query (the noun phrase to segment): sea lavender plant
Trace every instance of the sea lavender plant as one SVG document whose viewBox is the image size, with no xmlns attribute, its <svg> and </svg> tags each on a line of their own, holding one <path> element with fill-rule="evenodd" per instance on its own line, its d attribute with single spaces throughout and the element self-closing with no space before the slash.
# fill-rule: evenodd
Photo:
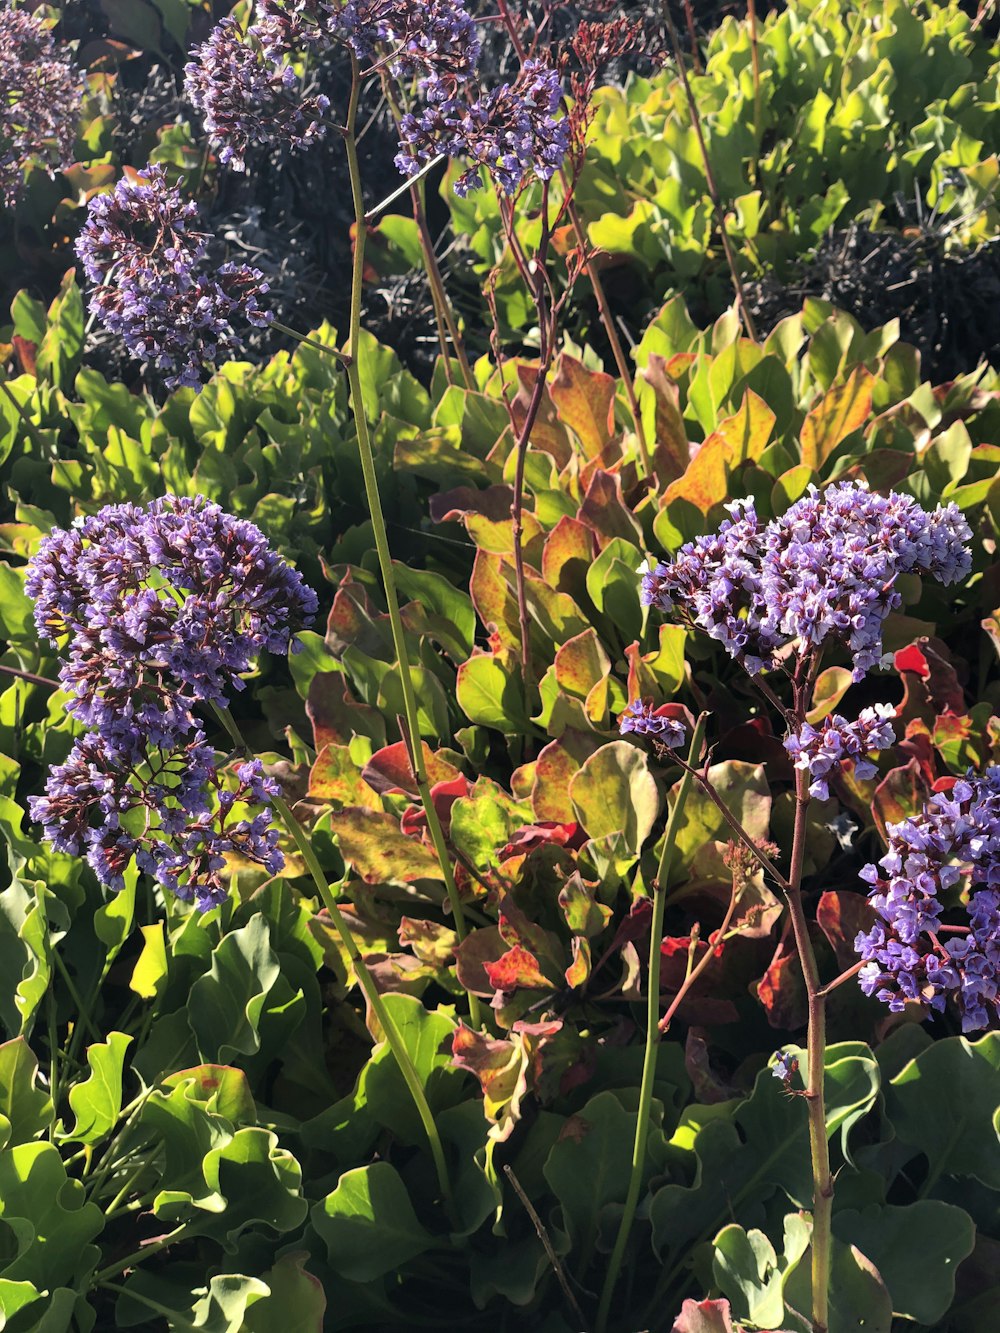
<svg viewBox="0 0 1000 1333">
<path fill-rule="evenodd" d="M 860 876 L 871 886 L 869 898 L 878 918 L 872 929 L 857 935 L 855 946 L 864 963 L 859 975 L 861 987 L 897 1012 L 912 1001 L 931 1013 L 944 1011 L 948 1000 L 955 1000 L 964 1033 L 984 1029 L 1000 1015 L 1000 765 L 956 782 L 950 791 L 935 794 L 916 817 L 887 826 L 888 851 L 877 865 L 866 865 Z"/>
<path fill-rule="evenodd" d="M 619 731 L 624 735 L 629 733 L 646 736 L 656 743 L 669 749 L 677 748 L 683 745 L 686 738 L 686 730 L 682 722 L 663 713 L 654 707 L 652 700 L 639 700 L 631 702 L 619 717 Z"/>
<path fill-rule="evenodd" d="M 806 658 L 825 643 L 840 642 L 852 653 L 855 681 L 882 662 L 882 626 L 887 615 L 902 604 L 897 582 L 903 574 L 928 574 L 945 584 L 955 583 L 970 571 L 970 558 L 965 544 L 972 534 L 963 515 L 954 503 L 927 513 L 912 498 L 895 493 L 883 497 L 857 482 L 843 482 L 821 491 L 815 487 L 777 519 L 761 525 L 752 500 L 738 500 L 728 506 L 732 516 L 717 531 L 684 546 L 672 562 L 659 564 L 643 577 L 642 601 L 666 611 L 676 607 L 682 618 L 710 634 L 752 674 L 780 665 L 779 653 L 790 646 L 796 659 Z"/>
<path fill-rule="evenodd" d="M 259 304 L 268 287 L 261 271 L 244 264 L 225 263 L 215 267 L 208 257 L 206 238 L 195 229 L 200 215 L 196 204 L 184 201 L 178 189 L 169 185 L 163 166 L 153 164 L 134 177 L 121 179 L 110 194 L 96 196 L 90 203 L 87 219 L 76 242 L 76 251 L 92 284 L 91 307 L 108 330 L 122 337 L 131 354 L 161 372 L 168 387 L 198 386 L 206 364 L 239 354 L 244 347 L 236 326 L 241 321 L 256 327 L 266 326 L 273 316 Z"/>
<path fill-rule="evenodd" d="M 39 18 L 23 10 L 6 8 L 0 11 L 0 196 L 7 207 L 12 207 L 23 190 L 25 162 L 33 159 L 52 169 L 71 160 L 78 126 L 83 83 L 66 50 L 58 47 L 48 27 Z"/>
<path fill-rule="evenodd" d="M 58 850 L 86 856 L 103 883 L 119 889 L 131 858 L 168 890 L 206 910 L 227 896 L 221 877 L 227 853 L 237 853 L 276 874 L 283 863 L 267 802 L 280 792 L 255 759 L 239 766 L 234 787 L 227 779 L 195 716 L 198 705 L 223 705 L 261 651 L 286 652 L 296 629 L 310 623 L 318 604 L 314 593 L 270 547 L 260 530 L 203 500 L 168 496 L 147 506 L 114 505 L 46 538 L 30 564 L 26 581 L 40 635 L 58 646 L 68 639 L 68 655 L 59 679 L 71 697 L 67 709 L 90 728 L 63 763 L 50 771 L 45 796 L 31 798 L 31 812 Z M 236 804 L 249 807 L 246 817 L 234 817 Z"/>
<path fill-rule="evenodd" d="M 245 34 L 236 18 L 225 17 L 213 30 L 206 42 L 191 52 L 192 58 L 185 68 L 185 94 L 202 118 L 211 142 L 218 146 L 220 162 L 239 172 L 246 171 L 246 153 L 255 145 L 279 146 L 290 151 L 305 151 L 325 135 L 329 100 L 323 94 L 305 95 L 300 77 L 289 62 L 290 48 L 282 48 L 279 37 L 283 30 L 272 23 L 263 32 L 254 26 Z"/>
<path fill-rule="evenodd" d="M 828 780 L 847 761 L 853 761 L 855 778 L 866 781 L 877 774 L 877 766 L 867 757 L 870 753 L 888 748 L 896 740 L 891 720 L 896 714 L 892 705 L 879 704 L 862 710 L 856 721 L 850 722 L 836 713 L 829 715 L 816 727 L 806 721 L 800 730 L 785 739 L 784 746 L 793 759 L 795 767 L 807 771 L 811 779 L 809 795 L 825 801 L 829 797 Z"/>
<path fill-rule="evenodd" d="M 337 33 L 351 48 L 359 61 L 374 61 L 383 47 L 391 73 L 400 78 L 446 75 L 455 78 L 467 78 L 474 73 L 480 50 L 475 23 L 464 5 L 453 0 L 347 0 L 337 15 Z"/>
<path fill-rule="evenodd" d="M 471 99 L 459 79 L 433 78 L 423 85 L 424 107 L 403 117 L 400 124 L 401 147 L 395 162 L 404 175 L 413 175 L 439 155 L 471 159 L 473 164 L 454 183 L 455 192 L 463 197 L 482 184 L 481 167 L 486 168 L 506 195 L 514 195 L 531 172 L 541 180 L 549 180 L 559 170 L 569 146 L 570 128 L 568 118 L 557 116 L 563 96 L 557 71 L 536 61 L 526 61 L 516 79 Z"/>
</svg>

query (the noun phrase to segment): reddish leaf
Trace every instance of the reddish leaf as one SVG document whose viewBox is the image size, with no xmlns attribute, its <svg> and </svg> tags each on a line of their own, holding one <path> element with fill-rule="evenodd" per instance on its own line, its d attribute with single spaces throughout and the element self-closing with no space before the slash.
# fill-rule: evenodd
<svg viewBox="0 0 1000 1333">
<path fill-rule="evenodd" d="M 431 518 L 436 523 L 463 519 L 468 514 L 479 514 L 493 521 L 509 520 L 514 495 L 511 486 L 497 484 L 481 490 L 468 486 L 461 486 L 432 497 L 429 503 Z"/>
<path fill-rule="evenodd" d="M 725 1299 L 697 1301 L 690 1298 L 684 1300 L 680 1314 L 673 1324 L 671 1333 L 734 1333 L 730 1303 Z"/>
<path fill-rule="evenodd" d="M 314 746 L 319 752 L 328 744 L 348 744 L 354 735 L 366 736 L 376 745 L 385 745 L 385 725 L 381 715 L 377 710 L 356 700 L 351 693 L 346 677 L 341 672 L 320 672 L 311 680 L 307 702 L 307 713 L 312 724 Z"/>
<path fill-rule="evenodd" d="M 602 550 L 616 536 L 642 547 L 642 532 L 640 526 L 623 500 L 621 476 L 597 468 L 593 474 L 583 503 L 578 514 L 579 519 L 590 527 L 596 533 Z"/>
<path fill-rule="evenodd" d="M 38 348 L 35 343 L 15 333 L 12 338 L 12 345 L 21 371 L 33 376 L 37 375 L 36 363 Z"/>
<path fill-rule="evenodd" d="M 449 781 L 437 783 L 430 789 L 431 800 L 440 821 L 446 838 L 450 833 L 452 808 L 457 800 L 469 795 L 471 789 L 467 778 L 460 774 Z M 422 805 L 411 805 L 404 813 L 401 820 L 401 826 L 404 833 L 409 836 L 421 836 L 424 830 L 428 828 L 428 820 Z"/>
<path fill-rule="evenodd" d="M 561 644 L 555 655 L 555 666 L 556 680 L 561 688 L 577 698 L 585 699 L 595 685 L 606 678 L 611 670 L 611 662 L 593 627 L 588 629 Z"/>
<path fill-rule="evenodd" d="M 549 386 L 549 392 L 559 417 L 572 430 L 582 445 L 586 457 L 595 458 L 600 456 L 614 435 L 614 413 L 615 381 L 613 377 L 603 372 L 589 370 L 583 363 L 564 353 L 560 357 L 556 372 Z"/>
<path fill-rule="evenodd" d="M 785 945 L 780 944 L 770 965 L 756 986 L 757 997 L 765 1009 L 769 1026 L 781 1029 L 794 1029 L 803 1025 L 807 1018 L 807 999 L 801 967 L 794 951 L 787 951 Z"/>
<path fill-rule="evenodd" d="M 654 458 L 657 474 L 661 482 L 668 483 L 682 476 L 691 459 L 687 430 L 680 406 L 680 389 L 676 382 L 666 374 L 666 360 L 658 354 L 651 354 L 640 375 L 650 387 L 655 399 L 655 416 L 651 424 L 644 412 L 644 422 L 648 429 L 652 423 L 655 442 Z"/>
<path fill-rule="evenodd" d="M 876 915 L 864 894 L 847 891 L 826 891 L 821 896 L 817 905 L 816 920 L 833 949 L 839 966 L 844 971 L 858 961 L 853 942 L 859 932 L 871 930 Z"/>
<path fill-rule="evenodd" d="M 495 988 L 491 985 L 486 969 L 487 964 L 495 962 L 505 952 L 506 946 L 497 927 L 491 926 L 471 931 L 459 945 L 456 956 L 456 971 L 459 982 L 467 990 L 481 997 L 492 995 Z"/>
<path fill-rule="evenodd" d="M 570 461 L 573 451 L 568 431 L 558 416 L 548 386 L 542 389 L 541 401 L 530 436 L 531 447 L 552 455 L 560 471 Z M 518 362 L 516 368 L 519 387 L 518 392 L 512 402 L 512 411 L 515 428 L 518 432 L 522 430 L 539 373 L 539 366 Z"/>
<path fill-rule="evenodd" d="M 519 988 L 534 989 L 554 989 L 554 985 L 541 971 L 538 960 L 533 953 L 518 944 L 510 949 L 495 962 L 483 964 L 491 985 L 497 990 L 509 995 Z"/>
<path fill-rule="evenodd" d="M 918 813 L 929 795 L 929 788 L 918 761 L 912 758 L 906 765 L 892 769 L 876 789 L 873 808 L 876 824 L 883 839 L 887 840 L 886 824 L 897 823 Z"/>
<path fill-rule="evenodd" d="M 517 603 L 514 595 L 503 574 L 504 564 L 502 558 L 479 550 L 476 554 L 470 586 L 470 596 L 481 621 L 486 628 L 497 635 L 499 648 L 518 648 L 520 644 L 520 632 Z"/>
<path fill-rule="evenodd" d="M 417 788 L 413 776 L 407 747 L 404 742 L 400 741 L 376 750 L 360 774 L 371 788 L 380 794 L 395 791 L 402 791 L 412 796 L 417 796 Z M 460 776 L 457 768 L 431 750 L 426 741 L 421 741 L 423 760 L 429 781 L 433 784 L 451 781 Z"/>
<path fill-rule="evenodd" d="M 542 846 L 551 845 L 568 848 L 575 850 L 582 846 L 586 840 L 586 834 L 576 822 L 563 823 L 551 821 L 544 821 L 534 824 L 526 825 L 516 831 L 511 839 L 499 853 L 499 860 L 504 861 L 517 856 L 522 856 Z"/>
</svg>

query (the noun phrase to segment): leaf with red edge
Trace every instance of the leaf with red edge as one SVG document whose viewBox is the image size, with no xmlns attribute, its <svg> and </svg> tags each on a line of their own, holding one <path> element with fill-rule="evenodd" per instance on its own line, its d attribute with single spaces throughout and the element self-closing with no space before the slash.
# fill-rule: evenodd
<svg viewBox="0 0 1000 1333">
<path fill-rule="evenodd" d="M 339 672 L 318 672 L 309 684 L 306 712 L 312 724 L 314 747 L 319 753 L 327 744 L 348 744 L 354 735 L 367 737 L 377 746 L 384 746 L 386 739 L 384 720 L 378 710 L 355 699 L 345 676 Z"/>
<path fill-rule="evenodd" d="M 533 811 L 538 821 L 565 823 L 575 821 L 575 812 L 569 789 L 570 781 L 586 759 L 599 745 L 598 741 L 575 729 L 567 728 L 559 738 L 550 742 L 541 750 L 535 763 L 531 799 Z"/>
<path fill-rule="evenodd" d="M 399 790 L 416 797 L 417 791 L 406 742 L 400 741 L 383 747 L 375 752 L 362 771 L 361 775 L 369 786 L 380 795 Z M 460 776 L 459 770 L 439 754 L 433 751 L 426 741 L 421 741 L 422 755 L 428 779 L 432 785 L 452 781 Z"/>
<path fill-rule="evenodd" d="M 925 779 L 919 762 L 912 758 L 907 764 L 891 770 L 876 789 L 873 805 L 873 814 L 880 833 L 887 842 L 886 828 L 887 824 L 900 822 L 915 815 L 921 810 L 929 795 L 929 787 Z"/>
<path fill-rule="evenodd" d="M 572 962 L 565 970 L 564 975 L 567 986 L 573 989 L 578 989 L 584 985 L 590 977 L 592 965 L 590 943 L 585 937 L 577 935 L 571 940 Z"/>
<path fill-rule="evenodd" d="M 779 945 L 771 963 L 756 985 L 756 995 L 765 1010 L 768 1022 L 774 1028 L 789 1030 L 801 1027 L 807 1020 L 807 997 L 801 968 L 795 951 L 786 949 L 786 945 Z"/>
<path fill-rule="evenodd" d="M 801 458 L 805 465 L 819 472 L 827 460 L 847 436 L 864 425 L 871 413 L 873 376 L 864 366 L 857 366 L 846 380 L 833 386 L 808 413 L 801 429 Z"/>
<path fill-rule="evenodd" d="M 509 995 L 519 989 L 555 989 L 554 983 L 542 972 L 538 960 L 533 953 L 518 944 L 511 948 L 496 961 L 484 963 L 486 973 L 494 989 Z"/>
<path fill-rule="evenodd" d="M 555 375 L 549 385 L 549 392 L 559 417 L 573 432 L 581 444 L 586 458 L 599 457 L 614 436 L 614 404 L 616 383 L 613 377 L 603 372 L 590 370 L 575 358 L 564 353 L 560 356 Z"/>
<path fill-rule="evenodd" d="M 648 440 L 655 443 L 653 458 L 656 472 L 661 482 L 668 483 L 683 475 L 691 459 L 687 430 L 680 404 L 680 389 L 676 382 L 666 374 L 666 358 L 653 353 L 639 373 L 638 391 L 643 423 Z"/>
<path fill-rule="evenodd" d="M 436 523 L 461 520 L 469 514 L 477 514 L 496 522 L 509 518 L 514 495 L 513 488 L 505 484 L 495 484 L 481 490 L 470 486 L 461 486 L 431 497 L 429 505 L 432 520 Z"/>
<path fill-rule="evenodd" d="M 400 920 L 398 933 L 400 944 L 411 948 L 414 954 L 423 964 L 440 969 L 451 966 L 454 962 L 458 939 L 456 932 L 440 923 L 427 919 L 404 916 Z"/>
<path fill-rule="evenodd" d="M 610 908 L 596 901 L 596 885 L 586 883 L 577 870 L 564 884 L 558 895 L 558 902 L 571 932 L 591 938 L 601 933 L 606 927 L 612 915 Z"/>
<path fill-rule="evenodd" d="M 578 518 L 595 532 L 602 548 L 617 536 L 639 547 L 643 541 L 641 528 L 623 499 L 621 477 L 617 474 L 596 468 L 591 478 L 584 501 L 578 512 Z"/>
<path fill-rule="evenodd" d="M 659 641 L 657 649 L 641 655 L 638 641 L 625 648 L 625 655 L 629 664 L 628 681 L 629 700 L 662 696 L 669 697 L 677 692 L 685 678 L 685 647 L 687 640 L 687 630 L 681 626 L 663 623 L 659 627 Z M 687 715 L 693 725 L 691 714 L 685 709 Z"/>
<path fill-rule="evenodd" d="M 314 801 L 335 801 L 343 805 L 365 806 L 375 810 L 382 810 L 380 798 L 365 781 L 351 755 L 350 747 L 346 745 L 328 744 L 321 750 L 310 772 L 308 798 Z"/>
<path fill-rule="evenodd" d="M 585 593 L 586 574 L 597 552 L 594 532 L 588 525 L 569 515 L 563 515 L 546 538 L 542 554 L 541 571 L 545 582 L 552 588 L 579 597 Z"/>
<path fill-rule="evenodd" d="M 932 730 L 938 713 L 949 712 L 962 715 L 966 712 L 965 696 L 947 647 L 942 641 L 924 636 L 894 654 L 894 666 L 903 678 L 904 698 L 897 708 L 897 717 L 905 723 L 919 717 Z"/>
<path fill-rule="evenodd" d="M 673 1324 L 671 1333 L 734 1333 L 730 1302 L 726 1299 L 697 1301 L 689 1298 L 684 1300 L 680 1314 Z"/>
<path fill-rule="evenodd" d="M 410 883 L 420 879 L 443 879 L 441 868 L 432 850 L 402 832 L 397 818 L 390 814 L 377 812 L 361 807 L 350 807 L 330 815 L 330 826 L 343 855 L 366 883 L 375 884 L 390 882 Z"/>
<path fill-rule="evenodd" d="M 853 944 L 859 932 L 871 930 L 875 920 L 875 913 L 864 893 L 837 890 L 823 892 L 818 902 L 816 912 L 817 923 L 833 949 L 838 964 L 844 971 L 859 960 Z"/>
<path fill-rule="evenodd" d="M 852 684 L 852 674 L 846 667 L 832 666 L 821 672 L 815 681 L 812 697 L 812 706 L 805 718 L 814 726 L 832 713 Z"/>
<path fill-rule="evenodd" d="M 548 386 L 541 390 L 541 400 L 530 435 L 530 441 L 532 448 L 548 453 L 555 461 L 560 471 L 569 462 L 573 454 L 572 442 L 565 424 L 559 419 Z M 511 404 L 515 428 L 519 434 L 523 428 L 540 371 L 537 365 L 518 362 L 516 368 L 519 389 Z"/>
<path fill-rule="evenodd" d="M 585 699 L 595 685 L 606 678 L 611 670 L 611 662 L 594 628 L 589 628 L 583 632 L 569 639 L 558 648 L 555 657 L 556 680 L 561 688 L 577 698 Z"/>
<path fill-rule="evenodd" d="M 508 948 L 496 926 L 490 926 L 471 931 L 458 947 L 456 955 L 456 973 L 459 981 L 466 990 L 481 997 L 492 995 L 495 988 L 491 985 L 486 969 L 487 964 L 496 962 Z"/>
<path fill-rule="evenodd" d="M 515 857 L 523 856 L 540 847 L 549 845 L 577 850 L 586 840 L 586 836 L 579 824 L 572 822 L 543 821 L 538 823 L 526 825 L 516 831 L 500 852 L 499 859 L 503 862 Z"/>
<path fill-rule="evenodd" d="M 502 558 L 480 550 L 475 557 L 470 585 L 470 596 L 482 624 L 498 636 L 500 647 L 507 649 L 520 648 L 520 629 L 517 602 L 509 584 L 504 575 L 504 562 Z"/>
</svg>

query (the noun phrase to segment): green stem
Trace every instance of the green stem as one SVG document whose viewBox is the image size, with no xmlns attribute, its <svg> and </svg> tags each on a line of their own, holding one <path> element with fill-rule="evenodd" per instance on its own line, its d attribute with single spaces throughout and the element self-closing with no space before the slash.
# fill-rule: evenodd
<svg viewBox="0 0 1000 1333">
<path fill-rule="evenodd" d="M 653 884 L 653 913 L 650 932 L 647 991 L 647 1030 L 631 1169 L 624 1210 L 607 1270 L 597 1316 L 596 1333 L 604 1333 L 639 1198 L 646 1156 L 657 1049 L 660 1038 L 659 1021 L 661 948 L 670 865 L 682 816 L 693 780 L 693 766 L 697 763 L 704 737 L 707 715 L 702 714 L 695 725 L 688 756 L 688 769 L 684 772 L 668 821 L 656 875 Z"/>
<path fill-rule="evenodd" d="M 450 1208 L 452 1198 L 449 1177 L 441 1139 L 424 1090 L 401 1035 L 384 1001 L 338 904 L 305 830 L 283 797 L 272 797 L 272 802 L 302 857 L 317 889 L 320 898 L 339 934 L 366 998 L 383 1031 L 416 1107 L 428 1139 L 443 1198 Z M 213 705 L 213 709 L 234 742 L 245 754 L 250 752 L 236 723 L 227 709 Z"/>
<path fill-rule="evenodd" d="M 418 706 L 400 611 L 394 573 L 379 491 L 370 434 L 364 408 L 360 372 L 357 360 L 360 350 L 361 314 L 366 226 L 360 167 L 355 134 L 361 81 L 358 61 L 352 54 L 352 85 L 347 119 L 345 141 L 356 224 L 347 367 L 365 489 L 387 605 L 394 648 L 397 658 L 415 782 L 426 817 L 429 831 L 444 879 L 456 931 L 460 941 L 468 934 L 465 919 L 443 830 L 432 799 L 419 728 Z M 468 993 L 470 1020 L 478 1028 L 482 1022 L 478 997 Z"/>
<path fill-rule="evenodd" d="M 43 458 L 46 456 L 47 450 L 45 442 L 38 428 L 28 414 L 26 409 L 19 401 L 10 388 L 6 369 L 0 368 L 0 388 L 14 408 L 31 440 Z"/>
<path fill-rule="evenodd" d="M 185 1224 L 160 1239 L 151 1243 L 97 1272 L 92 1280 L 92 1285 L 102 1284 L 109 1278 L 120 1274 L 160 1252 L 186 1235 L 195 1234 L 192 1228 Z"/>
<path fill-rule="evenodd" d="M 52 949 L 52 955 L 56 968 L 68 990 L 77 1010 L 77 1022 L 88 1032 L 95 1042 L 103 1041 L 103 1036 L 93 1022 L 76 985 L 68 971 L 57 947 Z"/>
</svg>

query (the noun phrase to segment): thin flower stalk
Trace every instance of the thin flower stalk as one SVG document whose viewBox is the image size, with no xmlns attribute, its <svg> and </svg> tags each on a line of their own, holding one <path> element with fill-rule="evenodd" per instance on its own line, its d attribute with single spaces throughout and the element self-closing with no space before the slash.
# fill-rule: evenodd
<svg viewBox="0 0 1000 1333">
<path fill-rule="evenodd" d="M 344 139 L 347 155 L 355 217 L 355 244 L 352 280 L 348 351 L 350 358 L 347 370 L 365 489 L 390 621 L 392 640 L 397 657 L 407 731 L 413 739 L 411 759 L 416 786 L 427 819 L 428 829 L 441 868 L 458 937 L 463 940 L 468 930 L 442 826 L 432 799 L 420 736 L 417 699 L 401 617 L 398 596 L 379 491 L 370 434 L 364 407 L 360 371 L 357 361 L 360 350 L 361 314 L 366 228 L 364 203 L 356 136 L 358 108 L 361 85 L 361 70 L 357 56 L 352 54 L 352 83 Z M 470 1019 L 478 1027 L 481 1018 L 478 998 L 469 993 Z"/>
<path fill-rule="evenodd" d="M 670 813 L 653 884 L 653 913 L 651 921 L 648 966 L 646 1038 L 630 1176 L 623 1213 L 608 1266 L 597 1317 L 596 1333 L 604 1333 L 638 1203 L 646 1157 L 657 1050 L 660 1039 L 660 989 L 661 945 L 671 866 L 678 831 L 691 788 L 694 770 L 703 743 L 707 716 L 702 713 L 694 729 L 688 754 L 688 763 L 679 786 L 676 799 Z M 685 983 L 688 990 L 698 972 L 696 968 Z M 705 958 L 712 958 L 710 949 Z"/>
</svg>

